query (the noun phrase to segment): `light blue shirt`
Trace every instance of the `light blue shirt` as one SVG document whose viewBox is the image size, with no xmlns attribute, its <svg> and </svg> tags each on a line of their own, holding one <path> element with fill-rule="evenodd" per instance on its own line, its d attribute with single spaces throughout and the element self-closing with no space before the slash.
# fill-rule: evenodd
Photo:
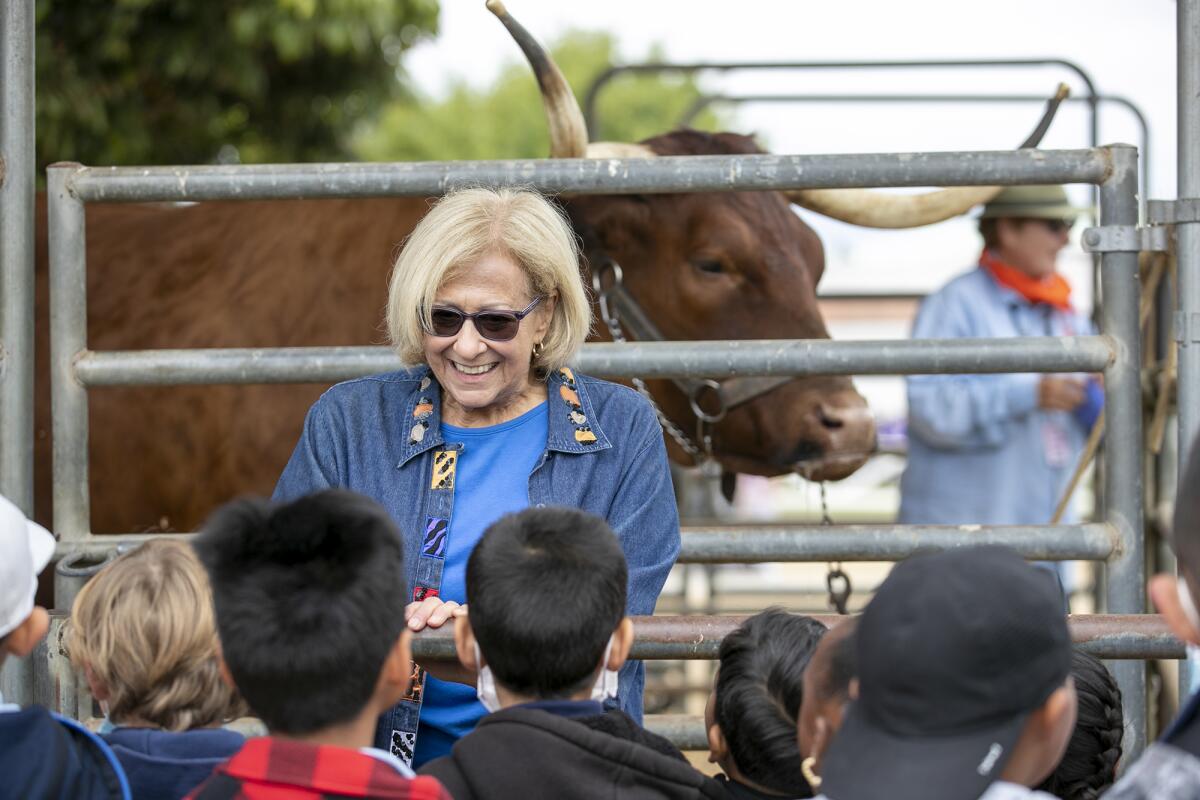
<svg viewBox="0 0 1200 800">
<path fill-rule="evenodd" d="M 445 601 L 467 602 L 465 575 L 467 560 L 487 526 L 507 513 L 519 511 L 529 506 L 528 478 L 542 455 L 548 434 L 548 403 L 542 403 L 521 416 L 497 425 L 478 428 L 464 428 L 441 423 L 441 431 L 445 442 L 463 444 L 458 456 L 455 510 L 450 524 L 446 558 L 439 595 Z M 437 679 L 427 674 L 414 763 L 416 767 L 449 753 L 454 742 L 468 733 L 488 711 L 477 701 L 475 687 Z"/>
<path fill-rule="evenodd" d="M 917 375 L 907 378 L 908 412 L 908 463 L 901 481 L 900 522 L 910 524 L 1048 524 L 1076 465 L 1088 432 L 1071 413 L 1038 409 L 1038 373 L 974 375 Z M 1088 335 L 1094 331 L 1089 319 L 1077 314 L 1030 302 L 1014 291 L 997 283 L 988 271 L 978 268 L 958 277 L 924 301 L 914 326 L 913 338 L 989 338 Z"/>
</svg>

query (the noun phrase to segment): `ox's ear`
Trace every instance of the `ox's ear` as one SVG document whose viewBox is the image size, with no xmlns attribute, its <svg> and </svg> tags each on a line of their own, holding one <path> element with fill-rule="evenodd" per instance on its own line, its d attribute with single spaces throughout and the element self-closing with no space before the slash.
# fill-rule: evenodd
<svg viewBox="0 0 1200 800">
<path fill-rule="evenodd" d="M 581 242 L 585 258 L 600 253 L 608 254 L 620 261 L 622 255 L 632 252 L 640 252 L 655 246 L 655 232 L 652 224 L 651 200 L 644 195 L 593 195 L 570 198 L 562 203 Z M 622 263 L 623 269 L 633 265 Z"/>
</svg>

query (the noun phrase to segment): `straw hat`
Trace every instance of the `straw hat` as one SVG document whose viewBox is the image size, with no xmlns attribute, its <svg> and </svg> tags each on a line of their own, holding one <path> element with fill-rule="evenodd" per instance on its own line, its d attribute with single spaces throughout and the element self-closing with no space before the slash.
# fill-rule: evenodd
<svg viewBox="0 0 1200 800">
<path fill-rule="evenodd" d="M 1041 185 L 1039 186 L 1012 186 L 1005 189 L 985 206 L 979 219 L 1010 218 L 1059 219 L 1073 221 L 1088 210 L 1071 204 L 1064 188 L 1059 185 Z"/>
</svg>

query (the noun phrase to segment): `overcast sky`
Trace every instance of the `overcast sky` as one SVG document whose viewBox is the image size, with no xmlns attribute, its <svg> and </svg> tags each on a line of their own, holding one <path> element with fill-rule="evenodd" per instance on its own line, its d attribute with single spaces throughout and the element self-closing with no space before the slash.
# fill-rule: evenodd
<svg viewBox="0 0 1200 800">
<path fill-rule="evenodd" d="M 1101 93 L 1126 97 L 1142 109 L 1151 129 L 1150 197 L 1175 197 L 1175 3 L 1168 0 L 1015 0 L 1003 3 L 939 0 L 834 2 L 626 0 L 587 3 L 558 0 L 508 0 L 509 11 L 545 43 L 571 27 L 614 32 L 625 61 L 642 60 L 655 43 L 674 61 L 1061 58 L 1075 62 L 1091 75 Z M 1040 114 L 1040 105 L 875 105 L 754 103 L 737 106 L 733 128 L 758 134 L 774 153 L 809 153 L 1005 149 L 1023 139 Z M 1015 69 L 968 69 L 709 73 L 701 79 L 705 91 L 731 94 L 928 93 L 1051 94 L 1058 81 L 1066 81 L 1077 97 L 1084 94 L 1081 80 L 1060 66 Z M 971 222 L 959 221 L 913 232 L 866 232 L 819 220 L 815 223 L 826 243 L 830 264 L 825 290 L 860 287 L 927 290 L 959 271 L 974 258 L 978 242 Z M 484 86 L 502 65 L 519 59 L 515 45 L 480 0 L 442 0 L 441 35 L 410 52 L 405 63 L 420 89 L 436 97 L 453 76 Z M 1063 109 L 1043 147 L 1068 148 L 1087 146 L 1087 117 L 1081 104 Z M 1101 110 L 1100 141 L 1139 143 L 1139 128 L 1125 108 L 1105 105 Z M 1085 188 L 1071 190 L 1079 203 L 1088 200 Z M 1081 267 L 1086 260 L 1079 252 L 1071 261 Z"/>
</svg>

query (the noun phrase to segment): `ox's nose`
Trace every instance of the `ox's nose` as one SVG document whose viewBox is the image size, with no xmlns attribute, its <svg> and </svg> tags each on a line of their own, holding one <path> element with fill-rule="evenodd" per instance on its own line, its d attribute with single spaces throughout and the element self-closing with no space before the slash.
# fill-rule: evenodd
<svg viewBox="0 0 1200 800">
<path fill-rule="evenodd" d="M 806 413 L 808 434 L 795 453 L 794 469 L 814 480 L 838 480 L 854 472 L 867 458 L 875 448 L 875 418 L 858 392 L 851 390 L 828 396 L 814 403 Z"/>
<path fill-rule="evenodd" d="M 817 406 L 816 415 L 821 426 L 827 430 L 834 431 L 843 428 L 847 423 L 847 417 L 853 412 L 849 412 L 845 409 L 833 408 L 828 408 L 822 404 Z"/>
</svg>

